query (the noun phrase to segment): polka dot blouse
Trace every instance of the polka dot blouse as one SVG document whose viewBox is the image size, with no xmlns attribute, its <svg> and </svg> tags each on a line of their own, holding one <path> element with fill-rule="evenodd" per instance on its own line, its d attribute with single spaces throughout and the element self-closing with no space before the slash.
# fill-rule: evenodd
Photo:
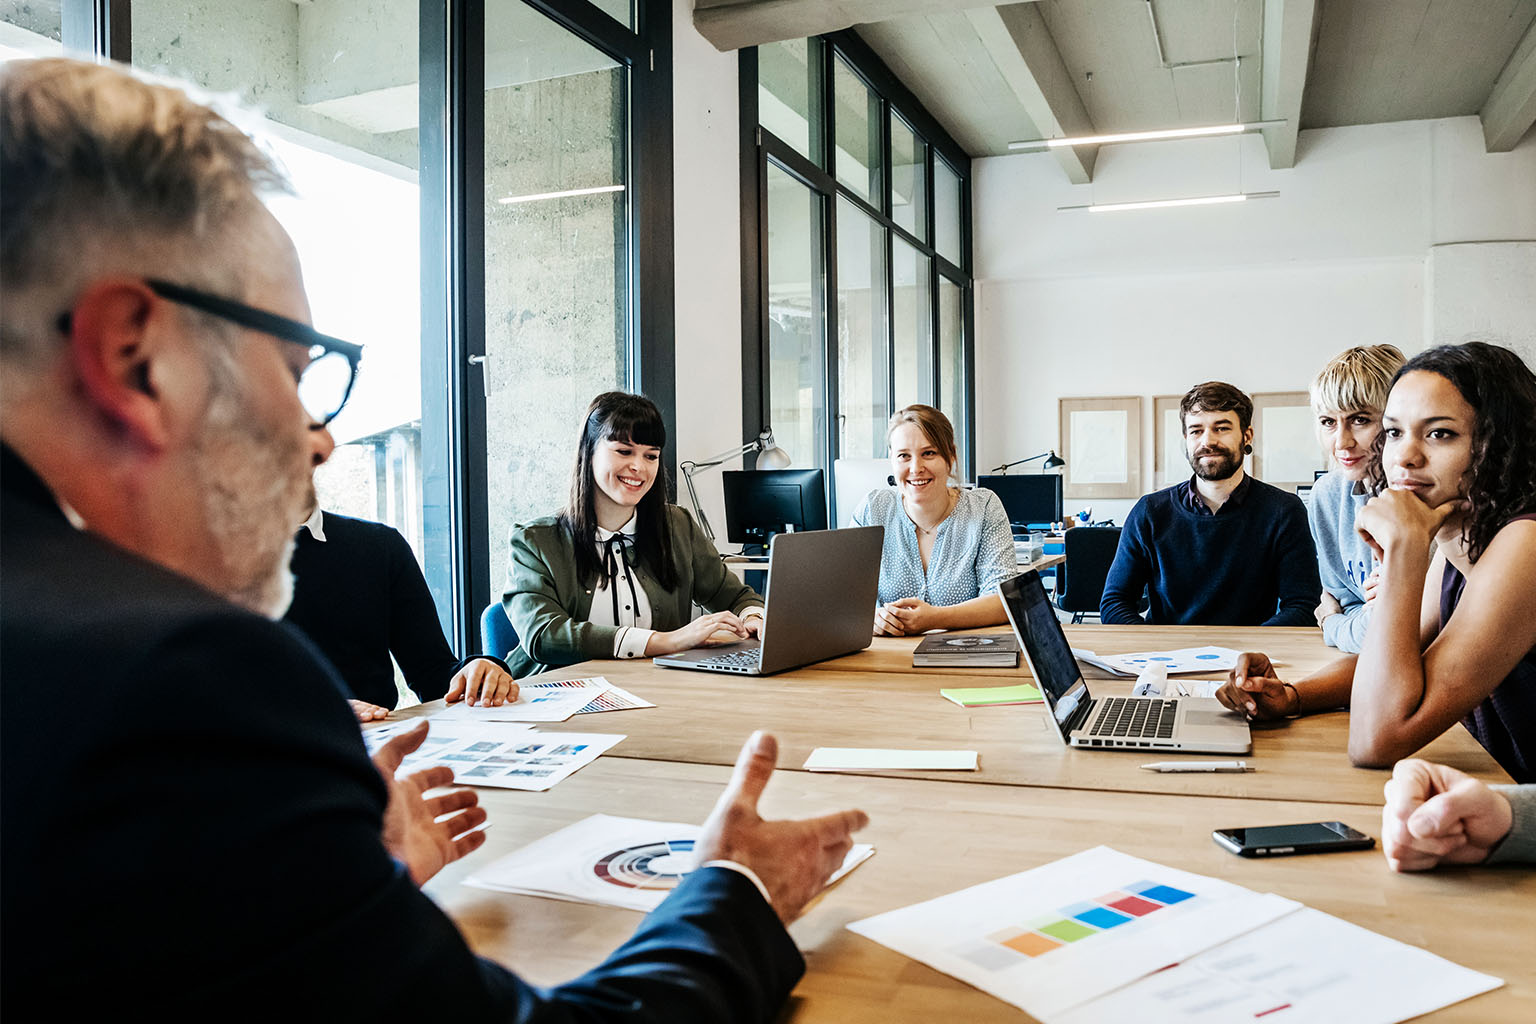
<svg viewBox="0 0 1536 1024">
<path fill-rule="evenodd" d="M 1000 583 L 1018 573 L 1010 523 L 1000 500 L 993 492 L 983 489 L 962 490 L 952 514 L 938 527 L 926 573 L 919 552 L 915 526 L 906 515 L 898 493 L 885 487 L 871 492 L 853 517 L 854 526 L 879 525 L 886 527 L 879 583 L 879 602 L 886 603 L 913 596 L 937 606 L 952 606 L 998 590 Z"/>
</svg>

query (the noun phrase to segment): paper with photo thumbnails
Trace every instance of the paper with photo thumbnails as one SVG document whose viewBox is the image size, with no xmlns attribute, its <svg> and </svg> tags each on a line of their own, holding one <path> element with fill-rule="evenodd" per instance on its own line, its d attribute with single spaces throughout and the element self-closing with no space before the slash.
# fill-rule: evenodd
<svg viewBox="0 0 1536 1024">
<path fill-rule="evenodd" d="M 522 723 L 433 723 L 421 747 L 402 761 L 400 775 L 439 765 L 453 769 L 455 784 L 535 791 L 544 791 L 588 764 L 626 737 L 622 735 L 577 733 L 541 733 Z M 371 755 L 391 736 L 415 726 L 416 719 L 364 731 L 365 742 Z"/>
</svg>

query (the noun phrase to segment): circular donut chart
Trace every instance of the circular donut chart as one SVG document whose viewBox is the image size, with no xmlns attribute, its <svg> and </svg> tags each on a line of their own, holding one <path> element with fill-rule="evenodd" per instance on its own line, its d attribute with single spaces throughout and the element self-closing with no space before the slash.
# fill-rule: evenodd
<svg viewBox="0 0 1536 1024">
<path fill-rule="evenodd" d="M 675 887 L 693 867 L 694 839 L 666 840 L 636 845 L 608 853 L 597 860 L 593 867 L 593 873 L 600 880 L 620 887 L 636 889 L 669 889 Z"/>
<path fill-rule="evenodd" d="M 993 637 L 973 636 L 950 638 L 944 641 L 945 646 L 966 647 L 976 647 L 992 645 L 997 642 Z"/>
</svg>

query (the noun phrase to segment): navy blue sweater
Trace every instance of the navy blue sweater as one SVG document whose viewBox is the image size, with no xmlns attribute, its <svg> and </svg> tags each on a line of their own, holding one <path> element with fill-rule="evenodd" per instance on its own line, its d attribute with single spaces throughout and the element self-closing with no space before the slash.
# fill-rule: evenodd
<svg viewBox="0 0 1536 1024">
<path fill-rule="evenodd" d="M 1296 496 L 1251 478 L 1243 495 L 1229 500 L 1216 515 L 1197 513 L 1186 503 L 1189 481 L 1143 496 L 1129 514 L 1102 595 L 1099 615 L 1104 624 L 1138 624 L 1312 626 L 1321 590 L 1316 555 L 1303 503 Z M 1150 592 L 1150 608 L 1145 620 L 1137 613 L 1144 585 Z"/>
</svg>

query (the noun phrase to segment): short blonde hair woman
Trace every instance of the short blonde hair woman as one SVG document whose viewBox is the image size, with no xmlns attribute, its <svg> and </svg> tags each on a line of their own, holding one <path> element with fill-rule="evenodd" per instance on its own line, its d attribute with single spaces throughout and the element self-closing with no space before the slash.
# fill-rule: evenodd
<svg viewBox="0 0 1536 1024">
<path fill-rule="evenodd" d="M 928 405 L 914 404 L 901 409 L 890 419 L 887 440 L 897 491 L 881 488 L 871 492 L 853 518 L 854 525 L 883 525 L 885 536 L 874 630 L 877 634 L 912 635 L 939 628 L 956 629 L 999 624 L 1007 620 L 997 589 L 1003 580 L 1018 573 L 1009 522 L 1000 500 L 991 491 L 962 489 L 955 476 L 958 458 L 952 424 L 942 412 Z"/>
<path fill-rule="evenodd" d="M 1322 591 L 1314 614 L 1328 644 L 1348 653 L 1358 653 L 1363 645 L 1369 613 L 1364 590 L 1372 572 L 1372 551 L 1355 529 L 1355 516 L 1369 497 L 1369 480 L 1376 464 L 1375 443 L 1381 430 L 1382 414 L 1394 375 L 1404 363 L 1404 354 L 1392 344 L 1350 348 L 1332 359 L 1319 373 L 1309 389 L 1320 441 L 1334 467 L 1314 484 L 1308 511 L 1309 523 L 1317 551 Z"/>
</svg>

